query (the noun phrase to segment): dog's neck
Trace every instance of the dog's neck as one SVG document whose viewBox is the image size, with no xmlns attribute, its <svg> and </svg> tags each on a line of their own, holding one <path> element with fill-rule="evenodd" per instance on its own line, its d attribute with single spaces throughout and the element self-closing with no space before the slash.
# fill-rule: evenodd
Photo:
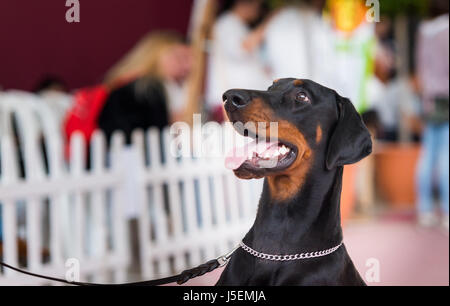
<svg viewBox="0 0 450 306">
<path fill-rule="evenodd" d="M 342 181 L 342 167 L 329 171 L 313 167 L 317 169 L 309 172 L 307 178 L 297 194 L 290 199 L 282 202 L 272 199 L 268 179 L 265 179 L 263 190 L 255 222 L 244 241 L 256 250 L 273 254 L 288 254 L 306 251 L 316 251 L 332 247 L 340 243 L 342 239 L 342 231 L 340 221 L 340 207 L 339 203 Z"/>
</svg>

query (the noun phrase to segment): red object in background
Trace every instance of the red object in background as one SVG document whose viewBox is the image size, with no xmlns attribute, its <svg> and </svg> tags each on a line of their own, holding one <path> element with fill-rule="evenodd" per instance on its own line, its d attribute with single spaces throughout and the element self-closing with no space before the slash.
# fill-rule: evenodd
<svg viewBox="0 0 450 306">
<path fill-rule="evenodd" d="M 376 178 L 377 187 L 384 200 L 393 208 L 402 209 L 414 209 L 416 200 L 416 181 L 415 183 L 417 163 L 419 159 L 421 147 L 416 144 L 406 144 L 386 143 L 388 144 L 379 145 L 375 156 Z"/>
<path fill-rule="evenodd" d="M 31 1 L 27 0 L 1 0 L 0 5 L 0 35 L 1 39 L 0 58 L 0 87 L 7 89 L 33 90 L 38 82 L 47 75 L 56 76 L 64 80 L 70 90 L 94 85 L 101 82 L 106 71 L 134 46 L 137 41 L 150 31 L 161 30 L 173 30 L 183 35 L 187 33 L 193 0 L 80 0 L 80 23 L 70 23 L 66 21 L 66 13 L 69 8 L 64 0 Z"/>
<path fill-rule="evenodd" d="M 221 105 L 214 107 L 210 112 L 209 116 L 209 120 L 219 122 L 217 123 L 222 123 L 225 121 L 226 117 L 223 106 Z"/>
<path fill-rule="evenodd" d="M 67 114 L 64 122 L 65 148 L 65 156 L 68 160 L 70 156 L 70 138 L 74 132 L 79 131 L 84 135 L 86 142 L 89 141 L 93 133 L 97 128 L 97 120 L 100 113 L 108 96 L 108 91 L 106 87 L 102 85 L 81 89 L 75 93 L 73 105 Z"/>
</svg>

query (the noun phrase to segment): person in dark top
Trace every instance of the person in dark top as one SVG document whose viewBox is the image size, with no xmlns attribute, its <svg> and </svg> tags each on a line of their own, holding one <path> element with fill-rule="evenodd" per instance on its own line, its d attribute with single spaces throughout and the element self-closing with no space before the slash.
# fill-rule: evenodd
<svg viewBox="0 0 450 306">
<path fill-rule="evenodd" d="M 108 143 L 114 131 L 120 130 L 125 133 L 126 144 L 130 144 L 133 130 L 138 129 L 146 130 L 151 127 L 156 127 L 161 129 L 169 124 L 169 120 L 165 90 L 163 84 L 158 79 L 150 77 L 143 77 L 129 83 L 112 91 L 107 99 L 98 119 L 98 127 L 105 133 Z"/>
<path fill-rule="evenodd" d="M 105 86 L 111 91 L 111 96 L 107 101 L 99 123 L 100 128 L 109 134 L 115 129 L 123 130 L 128 135 L 133 128 L 146 128 L 153 126 L 160 128 L 168 124 L 181 120 L 185 115 L 186 86 L 192 67 L 192 54 L 190 46 L 177 33 L 162 31 L 147 33 L 124 57 L 107 72 L 104 82 Z"/>
<path fill-rule="evenodd" d="M 143 37 L 121 60 L 108 71 L 105 77 L 104 84 L 109 91 L 109 95 L 105 102 L 97 120 L 98 127 L 105 135 L 109 145 L 112 135 L 116 130 L 124 133 L 127 146 L 119 155 L 119 162 L 124 171 L 123 175 L 125 179 L 123 190 L 125 201 L 124 212 L 130 221 L 129 227 L 130 239 L 132 246 L 132 261 L 136 265 L 131 269 L 138 269 L 139 258 L 137 232 L 138 234 L 137 217 L 139 213 L 138 205 L 142 200 L 138 185 L 137 174 L 141 169 L 137 152 L 139 148 L 132 145 L 132 132 L 137 129 L 147 130 L 153 126 L 160 130 L 174 122 L 182 120 L 186 111 L 186 83 L 191 71 L 193 58 L 190 46 L 178 35 L 171 32 L 151 32 Z M 165 189 L 165 205 L 167 208 L 167 189 Z M 164 152 L 160 143 L 160 152 Z"/>
</svg>

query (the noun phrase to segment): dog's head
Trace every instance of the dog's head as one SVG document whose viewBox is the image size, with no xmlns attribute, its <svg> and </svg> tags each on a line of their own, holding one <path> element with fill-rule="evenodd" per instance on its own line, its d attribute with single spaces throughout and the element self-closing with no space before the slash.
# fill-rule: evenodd
<svg viewBox="0 0 450 306">
<path fill-rule="evenodd" d="M 267 177 L 273 188 L 292 189 L 291 191 L 278 192 L 276 197 L 280 200 L 286 199 L 299 189 L 314 161 L 328 171 L 339 166 L 354 163 L 371 153 L 372 144 L 370 135 L 361 118 L 350 101 L 338 95 L 335 91 L 322 86 L 312 81 L 287 78 L 277 80 L 265 91 L 237 89 L 228 90 L 223 96 L 225 110 L 229 119 L 240 134 L 256 139 L 244 148 L 234 150 L 232 154 L 227 157 L 227 166 L 232 169 L 238 177 L 245 179 Z M 270 128 L 274 121 L 277 125 L 277 135 L 271 135 L 274 130 Z"/>
</svg>

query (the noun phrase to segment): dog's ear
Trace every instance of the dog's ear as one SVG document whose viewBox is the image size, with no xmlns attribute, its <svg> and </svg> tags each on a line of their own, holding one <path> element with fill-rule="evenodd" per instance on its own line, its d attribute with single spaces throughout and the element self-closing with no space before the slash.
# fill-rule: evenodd
<svg viewBox="0 0 450 306">
<path fill-rule="evenodd" d="M 338 166 L 355 163 L 368 155 L 372 152 L 372 143 L 370 133 L 363 122 L 361 117 L 358 113 L 349 99 L 340 96 L 336 93 L 336 99 L 339 115 L 338 122 L 329 141 L 326 156 L 326 167 L 329 170 Z"/>
</svg>

